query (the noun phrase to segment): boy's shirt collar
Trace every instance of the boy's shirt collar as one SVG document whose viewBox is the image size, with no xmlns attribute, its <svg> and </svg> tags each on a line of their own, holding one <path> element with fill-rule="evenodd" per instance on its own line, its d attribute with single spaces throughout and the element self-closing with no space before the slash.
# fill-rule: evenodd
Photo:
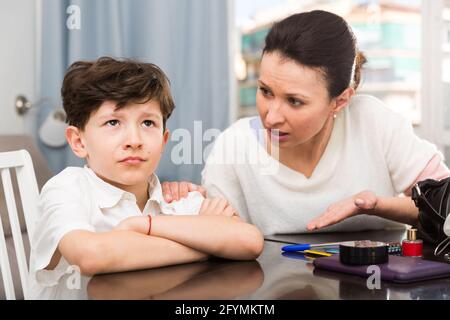
<svg viewBox="0 0 450 320">
<path fill-rule="evenodd" d="M 149 179 L 149 190 L 148 188 L 149 196 L 149 201 L 151 200 L 155 201 L 159 204 L 165 203 L 165 201 L 162 194 L 162 188 L 161 184 L 157 175 L 153 173 Z"/>
<path fill-rule="evenodd" d="M 105 181 L 96 175 L 94 171 L 85 164 L 84 169 L 90 174 L 88 175 L 92 178 L 91 181 L 93 184 L 93 191 L 95 194 L 100 208 L 109 208 L 113 207 L 118 204 L 119 200 L 126 199 L 131 200 L 136 202 L 136 198 L 134 194 L 121 189 L 110 184 Z M 149 186 L 148 190 L 149 194 L 149 201 L 153 200 L 154 201 L 161 205 L 164 201 L 162 194 L 162 188 L 159 179 L 154 173 L 148 178 Z"/>
</svg>

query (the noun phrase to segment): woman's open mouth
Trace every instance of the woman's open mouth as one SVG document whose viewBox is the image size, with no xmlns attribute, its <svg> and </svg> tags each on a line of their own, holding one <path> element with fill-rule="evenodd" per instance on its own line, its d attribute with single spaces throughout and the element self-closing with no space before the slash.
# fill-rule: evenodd
<svg viewBox="0 0 450 320">
<path fill-rule="evenodd" d="M 268 129 L 269 134 L 272 140 L 273 139 L 275 141 L 281 142 L 285 141 L 289 138 L 289 134 L 281 131 L 277 129 Z"/>
</svg>

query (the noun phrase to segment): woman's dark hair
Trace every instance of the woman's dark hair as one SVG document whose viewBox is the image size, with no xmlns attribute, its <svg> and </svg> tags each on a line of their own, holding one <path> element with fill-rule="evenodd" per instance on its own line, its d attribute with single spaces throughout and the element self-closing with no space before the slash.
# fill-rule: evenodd
<svg viewBox="0 0 450 320">
<path fill-rule="evenodd" d="M 102 57 L 95 61 L 76 61 L 68 69 L 63 81 L 61 92 L 63 103 L 63 107 L 67 115 L 66 122 L 83 130 L 91 115 L 95 111 L 107 100 L 116 102 L 117 109 L 123 108 L 130 103 L 144 103 L 153 100 L 159 103 L 163 119 L 163 128 L 175 107 L 171 93 L 169 80 L 162 70 L 156 65 L 129 59 L 120 60 L 109 57 Z"/>
<path fill-rule="evenodd" d="M 316 68 L 322 71 L 327 84 L 329 95 L 333 98 L 338 96 L 351 85 L 356 91 L 361 79 L 361 69 L 366 60 L 365 56 L 357 50 L 356 39 L 350 27 L 342 17 L 326 11 L 316 10 L 314 11 L 301 13 L 290 16 L 285 19 L 274 24 L 266 37 L 263 53 L 278 52 L 283 56 L 305 66 Z M 353 65 L 355 61 L 355 69 L 352 76 Z"/>
</svg>

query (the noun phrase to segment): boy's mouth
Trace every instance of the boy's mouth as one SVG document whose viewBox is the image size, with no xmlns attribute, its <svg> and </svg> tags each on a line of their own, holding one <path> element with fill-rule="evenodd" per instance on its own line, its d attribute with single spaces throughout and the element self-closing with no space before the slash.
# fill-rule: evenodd
<svg viewBox="0 0 450 320">
<path fill-rule="evenodd" d="M 138 164 L 144 161 L 146 161 L 140 157 L 128 157 L 118 162 L 129 164 Z"/>
</svg>

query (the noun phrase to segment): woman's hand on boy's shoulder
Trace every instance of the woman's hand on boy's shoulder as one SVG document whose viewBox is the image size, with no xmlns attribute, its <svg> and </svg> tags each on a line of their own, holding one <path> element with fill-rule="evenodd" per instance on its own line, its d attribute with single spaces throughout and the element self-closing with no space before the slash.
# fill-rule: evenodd
<svg viewBox="0 0 450 320">
<path fill-rule="evenodd" d="M 201 186 L 185 181 L 179 182 L 162 182 L 162 191 L 164 199 L 168 204 L 173 201 L 177 201 L 183 198 L 187 197 L 189 192 L 198 191 L 206 198 L 206 189 Z"/>
<path fill-rule="evenodd" d="M 235 218 L 239 218 L 239 215 L 229 203 L 226 199 L 222 198 L 215 198 L 209 199 L 207 198 L 203 200 L 199 213 L 199 215 L 222 215 Z"/>
</svg>

